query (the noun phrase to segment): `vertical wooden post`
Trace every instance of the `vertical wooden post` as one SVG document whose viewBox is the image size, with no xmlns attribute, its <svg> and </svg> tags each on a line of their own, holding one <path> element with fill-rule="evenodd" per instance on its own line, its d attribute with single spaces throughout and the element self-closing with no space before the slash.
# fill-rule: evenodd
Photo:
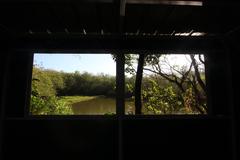
<svg viewBox="0 0 240 160">
<path fill-rule="evenodd" d="M 115 65 L 117 65 L 116 70 L 117 68 L 116 77 L 116 90 L 117 94 L 115 95 L 117 95 L 116 100 L 117 108 L 116 112 L 118 116 L 120 116 L 124 115 L 125 110 L 124 105 L 124 96 L 125 92 L 124 87 L 125 89 L 124 83 L 125 85 L 124 67 L 124 63 L 125 59 L 124 54 L 120 53 L 118 53 L 117 56 L 116 60 L 117 64 Z"/>
<path fill-rule="evenodd" d="M 239 147 L 238 146 L 238 137 L 237 123 L 240 121 L 237 121 L 237 113 L 239 113 L 237 110 L 238 108 L 236 104 L 236 97 L 238 100 L 238 96 L 236 96 L 236 92 L 235 91 L 239 89 L 239 86 L 236 80 L 237 79 L 239 74 L 237 73 L 238 69 L 238 61 L 237 63 L 238 58 L 236 55 L 237 52 L 231 44 L 227 39 L 224 39 L 223 45 L 225 46 L 226 58 L 227 63 L 226 66 L 227 70 L 226 74 L 228 78 L 227 80 L 228 88 L 228 96 L 229 94 L 228 103 L 228 107 L 230 107 L 231 126 L 232 138 L 232 148 L 233 160 L 237 160 L 238 158 L 237 156 Z"/>
<path fill-rule="evenodd" d="M 124 91 L 125 85 L 124 87 L 125 82 L 124 69 L 125 58 L 123 53 L 119 53 L 117 54 L 116 63 L 117 67 L 115 68 L 117 69 L 116 76 L 116 89 L 117 95 L 116 99 L 117 109 L 116 111 L 118 119 L 118 160 L 123 160 L 123 131 L 122 124 L 123 126 L 122 117 L 124 116 L 125 110 L 125 103 L 124 99 L 125 89 Z"/>
<path fill-rule="evenodd" d="M 8 60 L 9 55 L 7 53 L 5 54 L 0 56 L 0 99 L 1 97 L 0 102 L 0 159 L 3 159 L 3 145 L 4 135 L 5 113 L 5 103 L 6 91 L 6 87 L 8 68 Z"/>
<path fill-rule="evenodd" d="M 208 53 L 204 55 L 205 63 L 205 75 L 206 79 L 205 77 L 206 84 L 206 88 L 207 104 L 207 113 L 208 115 L 212 115 L 212 102 L 210 97 L 211 93 L 210 87 L 209 85 L 210 81 L 209 78 L 211 78 L 210 71 L 209 66 L 210 68 L 211 63 L 210 65 L 209 56 L 208 54 L 210 53 Z"/>
<path fill-rule="evenodd" d="M 9 55 L 8 70 L 7 83 L 6 95 L 5 99 L 6 99 L 5 103 L 6 107 L 5 109 L 6 113 L 6 116 L 14 118 L 20 118 L 24 117 L 25 111 L 25 107 L 27 104 L 27 99 L 28 81 L 27 81 L 29 74 L 29 69 L 31 65 L 29 60 L 30 56 L 29 52 L 25 51 L 14 51 Z M 13 102 L 12 97 L 14 97 L 14 101 Z"/>
<path fill-rule="evenodd" d="M 27 71 L 26 78 L 26 87 L 25 94 L 26 92 L 25 104 L 24 113 L 24 117 L 27 117 L 30 113 L 30 109 L 31 93 L 31 89 L 32 79 L 32 75 L 33 63 L 34 53 L 28 52 L 28 53 L 27 57 L 26 57 L 28 61 L 27 60 L 27 64 L 26 73 Z"/>
</svg>

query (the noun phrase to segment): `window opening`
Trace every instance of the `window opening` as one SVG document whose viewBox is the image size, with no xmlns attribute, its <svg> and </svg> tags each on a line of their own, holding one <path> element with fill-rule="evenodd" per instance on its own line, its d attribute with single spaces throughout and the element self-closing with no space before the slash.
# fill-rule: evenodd
<svg viewBox="0 0 240 160">
<path fill-rule="evenodd" d="M 35 53 L 32 71 L 31 100 L 30 105 L 30 115 L 109 115 L 116 114 L 116 99 L 115 101 L 116 93 L 116 63 L 111 54 L 51 54 Z"/>
<path fill-rule="evenodd" d="M 205 69 L 204 54 L 146 54 L 148 55 L 141 54 L 141 57 L 137 54 L 126 54 L 125 59 L 125 114 L 130 115 L 134 114 L 153 115 L 169 114 L 173 115 L 184 114 L 207 114 L 207 109 L 206 85 L 205 78 Z M 140 92 L 140 102 L 136 96 Z M 142 75 L 138 75 L 142 72 Z"/>
</svg>

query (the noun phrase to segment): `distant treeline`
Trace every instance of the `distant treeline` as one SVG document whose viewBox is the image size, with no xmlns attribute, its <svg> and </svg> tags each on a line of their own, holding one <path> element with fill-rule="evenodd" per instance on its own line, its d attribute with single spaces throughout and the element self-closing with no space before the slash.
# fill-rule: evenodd
<svg viewBox="0 0 240 160">
<path fill-rule="evenodd" d="M 92 96 L 96 95 L 115 96 L 116 85 L 114 84 L 116 83 L 115 76 L 106 75 L 104 74 L 94 75 L 90 73 L 85 72 L 81 73 L 77 71 L 73 73 L 60 72 L 58 71 L 45 69 L 34 66 L 33 69 L 33 73 L 32 77 L 33 81 L 38 81 L 35 84 L 39 94 L 44 97 L 45 96 L 68 96 L 81 95 Z"/>
<path fill-rule="evenodd" d="M 94 75 L 90 73 L 86 72 L 81 73 L 77 71 L 73 73 L 67 73 L 65 72 L 46 69 L 33 66 L 33 73 L 32 77 L 33 81 L 32 84 L 34 84 L 38 90 L 39 95 L 44 97 L 47 96 L 68 96 L 83 95 L 88 96 L 103 95 L 107 96 L 112 97 L 116 95 L 116 78 L 117 77 L 103 74 Z M 130 98 L 134 95 L 134 91 L 135 75 L 130 77 L 125 77 L 125 84 L 126 82 L 125 91 L 125 97 Z M 143 77 L 143 88 L 147 88 L 150 84 L 149 80 L 154 79 L 157 83 L 163 87 L 169 86 L 169 82 L 163 78 L 159 77 L 156 79 L 153 75 L 148 77 Z M 177 91 L 177 87 L 173 84 L 170 84 L 176 89 Z"/>
</svg>

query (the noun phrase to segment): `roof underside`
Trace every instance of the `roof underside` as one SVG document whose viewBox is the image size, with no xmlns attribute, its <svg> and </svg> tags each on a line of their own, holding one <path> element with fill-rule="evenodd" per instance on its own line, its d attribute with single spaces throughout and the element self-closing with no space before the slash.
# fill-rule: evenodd
<svg viewBox="0 0 240 160">
<path fill-rule="evenodd" d="M 121 34 L 130 35 L 175 35 L 179 33 L 184 33 L 203 32 L 209 35 L 220 35 L 225 34 L 239 27 L 238 22 L 240 18 L 239 3 L 232 3 L 228 1 L 220 3 L 216 2 L 211 4 L 206 2 L 201 6 L 169 5 L 165 5 L 157 3 L 122 3 L 126 0 L 119 1 L 103 0 L 99 1 L 93 0 L 85 0 L 81 2 L 73 0 L 46 1 L 42 0 L 35 1 L 27 0 L 20 2 L 12 0 L 10 1 L 0 1 L 0 31 L 5 33 L 16 34 L 53 34 L 57 33 L 66 34 L 81 34 L 85 35 L 90 34 L 100 35 L 104 34 L 109 35 Z M 124 15 L 119 14 L 124 10 Z"/>
</svg>

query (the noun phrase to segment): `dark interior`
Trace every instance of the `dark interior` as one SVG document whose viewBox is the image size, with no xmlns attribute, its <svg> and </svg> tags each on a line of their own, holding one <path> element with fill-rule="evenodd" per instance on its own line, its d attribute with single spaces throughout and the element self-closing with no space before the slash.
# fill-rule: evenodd
<svg viewBox="0 0 240 160">
<path fill-rule="evenodd" d="M 1 92 L 0 107 L 0 159 L 6 160 L 15 159 L 86 159 L 91 160 L 102 159 L 106 160 L 175 159 L 196 160 L 200 159 L 235 160 L 239 159 L 239 86 L 239 63 L 238 54 L 240 50 L 238 43 L 239 35 L 240 3 L 235 1 L 227 0 L 214 1 L 204 0 L 202 6 L 165 5 L 160 3 L 156 0 L 151 1 L 155 3 L 142 3 L 141 0 L 136 0 L 134 4 L 124 0 L 39 0 L 35 1 L 31 0 L 0 0 L 0 38 L 1 42 L 0 67 L 0 86 Z M 46 116 L 32 117 L 28 116 L 28 110 L 31 80 L 32 60 L 34 52 L 67 53 L 79 53 L 104 52 L 117 53 L 119 57 L 130 51 L 139 54 L 146 52 L 155 53 L 159 52 L 182 53 L 204 53 L 208 60 L 206 73 L 209 113 L 205 115 L 177 116 L 170 115 L 158 116 L 125 116 L 121 109 L 117 109 L 117 115 L 112 117 L 100 116 Z M 123 108 L 123 67 L 120 59 L 117 63 L 117 96 L 117 108 Z M 203 32 L 205 36 L 190 36 L 194 32 Z M 189 36 L 178 36 L 177 33 L 189 33 Z"/>
</svg>

